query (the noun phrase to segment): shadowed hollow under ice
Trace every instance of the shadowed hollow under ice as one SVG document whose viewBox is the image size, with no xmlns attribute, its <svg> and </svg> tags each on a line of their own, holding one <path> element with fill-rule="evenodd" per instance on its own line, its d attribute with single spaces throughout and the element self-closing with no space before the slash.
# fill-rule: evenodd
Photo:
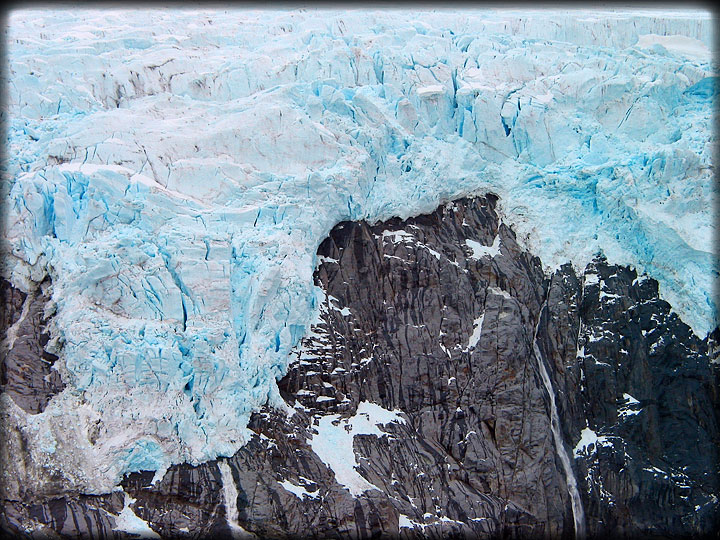
<svg viewBox="0 0 720 540">
<path fill-rule="evenodd" d="M 662 294 L 702 338 L 715 324 L 712 195 L 712 112 L 718 78 L 710 54 L 712 20 L 708 12 L 474 11 L 149 11 L 97 11 L 19 10 L 9 13 L 7 106 L 9 111 L 7 248 L 12 251 L 3 272 L 24 290 L 50 273 L 55 313 L 51 344 L 61 357 L 56 364 L 68 386 L 38 415 L 27 415 L 7 398 L 4 405 L 27 437 L 32 458 L 85 492 L 109 492 L 127 470 L 160 470 L 180 461 L 194 463 L 232 454 L 247 440 L 249 415 L 268 400 L 280 405 L 275 379 L 285 374 L 289 351 L 307 331 L 320 297 L 312 282 L 317 246 L 340 220 L 404 218 L 433 210 L 440 203 L 466 194 L 498 193 L 504 219 L 549 269 L 570 260 L 579 269 L 599 250 L 613 263 L 631 264 L 660 280 Z"/>
</svg>

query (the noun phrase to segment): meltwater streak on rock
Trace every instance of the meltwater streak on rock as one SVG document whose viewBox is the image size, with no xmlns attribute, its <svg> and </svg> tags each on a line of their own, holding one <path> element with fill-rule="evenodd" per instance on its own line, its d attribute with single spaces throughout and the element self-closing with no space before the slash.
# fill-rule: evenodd
<svg viewBox="0 0 720 540">
<path fill-rule="evenodd" d="M 256 537 L 241 527 L 238 522 L 238 510 L 237 506 L 238 492 L 237 487 L 233 478 L 230 466 L 224 461 L 218 461 L 218 467 L 221 473 L 223 496 L 226 513 L 226 518 L 231 531 L 231 535 L 233 539 L 246 539 Z"/>
<path fill-rule="evenodd" d="M 25 320 L 28 314 L 31 304 L 31 299 L 30 295 L 23 295 L 24 299 L 22 301 L 20 314 L 15 318 L 15 322 L 9 327 L 7 329 L 3 328 L 3 340 L 0 346 L 8 350 L 12 349 L 18 334 L 19 328 Z M 10 302 L 5 297 L 5 293 L 2 296 L 3 303 L 2 308 L 5 313 L 13 313 L 14 310 L 8 309 L 10 306 Z M 1 285 L 5 289 L 13 289 L 9 283 L 5 280 L 3 280 Z M 12 291 L 18 293 L 23 294 L 19 291 Z"/>
<path fill-rule="evenodd" d="M 541 353 L 537 343 L 537 339 L 541 318 L 547 306 L 547 299 L 540 310 L 533 338 L 533 349 L 539 371 L 549 399 L 551 420 L 550 424 L 557 454 L 561 462 L 566 479 L 568 493 L 570 497 L 575 529 L 575 538 L 579 540 L 585 540 L 585 518 L 581 498 L 577 486 L 577 481 L 561 434 L 560 423 L 556 402 L 556 396 Z"/>
</svg>

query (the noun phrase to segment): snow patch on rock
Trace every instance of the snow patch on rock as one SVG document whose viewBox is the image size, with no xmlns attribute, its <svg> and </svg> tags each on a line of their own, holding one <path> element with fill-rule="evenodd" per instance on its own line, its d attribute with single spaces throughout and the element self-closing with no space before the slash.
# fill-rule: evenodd
<svg viewBox="0 0 720 540">
<path fill-rule="evenodd" d="M 357 469 L 358 465 L 354 449 L 354 436 L 361 435 L 389 436 L 387 432 L 381 430 L 380 426 L 392 423 L 406 423 L 399 410 L 390 411 L 374 403 L 364 401 L 359 403 L 356 414 L 348 418 L 342 418 L 339 414 L 322 416 L 315 428 L 318 432 L 309 441 L 311 448 L 326 465 L 334 472 L 336 480 L 355 497 L 370 489 L 380 489 L 361 476 Z"/>
</svg>

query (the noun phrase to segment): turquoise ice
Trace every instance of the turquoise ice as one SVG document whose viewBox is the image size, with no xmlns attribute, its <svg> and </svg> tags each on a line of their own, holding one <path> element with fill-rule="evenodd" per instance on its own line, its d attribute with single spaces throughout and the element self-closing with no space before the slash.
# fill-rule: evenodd
<svg viewBox="0 0 720 540">
<path fill-rule="evenodd" d="M 631 264 L 661 281 L 661 293 L 702 338 L 718 323 L 712 292 L 719 276 L 713 253 L 713 112 L 718 88 L 717 70 L 711 59 L 711 14 L 700 11 L 400 11 L 74 10 L 15 10 L 8 17 L 8 160 L 5 275 L 23 289 L 50 273 L 56 314 L 52 333 L 67 388 L 40 414 L 32 417 L 5 403 L 31 442 L 33 460 L 58 468 L 72 485 L 89 492 L 109 491 L 124 472 L 231 455 L 246 441 L 248 416 L 265 402 L 280 403 L 275 382 L 286 370 L 289 352 L 307 330 L 319 297 L 312 283 L 316 247 L 339 220 L 417 216 L 454 197 L 490 191 L 500 195 L 503 218 L 550 269 L 570 260 L 580 269 L 599 250 L 613 263 Z"/>
</svg>

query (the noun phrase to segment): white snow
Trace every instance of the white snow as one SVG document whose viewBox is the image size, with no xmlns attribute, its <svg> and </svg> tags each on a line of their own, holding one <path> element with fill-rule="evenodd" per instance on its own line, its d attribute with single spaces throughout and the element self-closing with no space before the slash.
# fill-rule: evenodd
<svg viewBox="0 0 720 540">
<path fill-rule="evenodd" d="M 463 522 L 451 519 L 445 516 L 437 516 L 428 512 L 423 515 L 424 519 L 428 521 L 427 523 L 415 521 L 408 516 L 403 514 L 399 514 L 399 528 L 419 528 L 423 530 L 428 526 L 437 525 L 441 523 L 452 523 L 461 525 L 465 524 Z M 474 521 L 480 521 L 488 518 L 475 518 Z"/>
<path fill-rule="evenodd" d="M 498 296 L 502 296 L 504 298 L 509 300 L 513 297 L 506 291 L 498 287 L 494 286 L 491 286 L 487 288 L 488 292 Z"/>
<path fill-rule="evenodd" d="M 635 407 L 641 403 L 632 396 L 624 392 L 623 397 L 623 401 L 622 405 L 618 409 L 618 415 L 623 419 L 639 414 L 643 409 Z"/>
<path fill-rule="evenodd" d="M 392 242 L 396 243 L 403 242 L 418 242 L 414 235 L 405 231 L 383 231 L 382 236 L 383 239 L 389 238 Z"/>
<path fill-rule="evenodd" d="M 464 350 L 468 350 L 471 348 L 475 348 L 479 342 L 482 332 L 482 327 L 484 319 L 484 313 L 474 320 L 473 327 L 473 331 L 469 338 L 467 348 Z"/>
<path fill-rule="evenodd" d="M 626 403 L 628 405 L 632 405 L 639 404 L 640 402 L 632 396 L 626 393 L 623 394 L 623 399 Z"/>
<path fill-rule="evenodd" d="M 148 523 L 137 516 L 129 506 L 136 501 L 126 493 L 124 493 L 124 507 L 120 514 L 116 517 L 113 529 L 115 531 L 123 532 L 138 535 L 142 538 L 161 538 L 161 536 L 149 527 Z"/>
<path fill-rule="evenodd" d="M 686 36 L 680 35 L 669 35 L 645 34 L 639 36 L 636 46 L 642 48 L 649 48 L 655 45 L 660 45 L 668 51 L 689 57 L 704 60 L 709 60 L 711 55 L 710 49 L 700 40 Z"/>
<path fill-rule="evenodd" d="M 351 314 L 351 310 L 346 306 L 341 308 L 336 305 L 340 303 L 338 299 L 332 295 L 328 295 L 329 303 L 330 308 L 339 312 L 343 316 L 348 316 Z"/>
<path fill-rule="evenodd" d="M 485 246 L 476 241 L 468 239 L 466 243 L 472 251 L 471 258 L 478 259 L 487 256 L 492 258 L 500 254 L 500 239 L 499 235 L 495 237 L 491 246 Z"/>
<path fill-rule="evenodd" d="M 390 411 L 374 403 L 364 401 L 359 403 L 356 414 L 348 418 L 342 418 L 339 414 L 322 416 L 316 428 L 318 433 L 309 440 L 310 446 L 322 461 L 334 472 L 337 482 L 345 488 L 355 497 L 370 489 L 381 489 L 372 484 L 360 475 L 356 468 L 358 465 L 353 446 L 354 437 L 361 434 L 374 435 L 380 437 L 389 435 L 384 431 L 380 431 L 379 426 L 391 423 L 405 423 L 398 410 Z"/>
<path fill-rule="evenodd" d="M 303 497 L 318 498 L 319 496 L 319 490 L 317 489 L 313 492 L 308 492 L 304 487 L 296 485 L 292 483 L 288 480 L 285 480 L 279 484 L 285 489 L 293 494 L 302 501 Z"/>
<path fill-rule="evenodd" d="M 383 231 L 382 236 L 383 239 L 389 238 L 394 243 L 408 242 L 426 250 L 437 259 L 440 260 L 441 256 L 439 253 L 417 239 L 414 235 L 405 231 Z M 384 257 L 402 260 L 402 258 L 385 254 Z"/>
<path fill-rule="evenodd" d="M 598 447 L 610 443 L 609 439 L 604 436 L 599 436 L 592 430 L 588 426 L 581 431 L 581 438 L 574 449 L 574 454 L 575 458 L 588 454 L 588 453 L 596 451 Z"/>
<path fill-rule="evenodd" d="M 445 91 L 445 88 L 441 85 L 428 85 L 430 86 L 421 87 L 417 88 L 416 92 L 419 97 L 430 97 L 442 95 Z"/>
</svg>

